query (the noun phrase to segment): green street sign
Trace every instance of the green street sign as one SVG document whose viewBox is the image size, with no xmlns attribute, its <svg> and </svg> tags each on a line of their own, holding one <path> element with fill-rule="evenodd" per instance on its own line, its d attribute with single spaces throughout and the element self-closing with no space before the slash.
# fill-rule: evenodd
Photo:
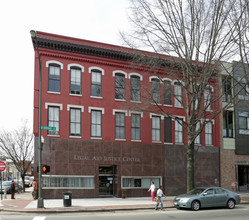
<svg viewBox="0 0 249 220">
<path fill-rule="evenodd" d="M 56 127 L 46 126 L 41 126 L 42 131 L 43 130 L 47 130 L 56 131 Z"/>
</svg>

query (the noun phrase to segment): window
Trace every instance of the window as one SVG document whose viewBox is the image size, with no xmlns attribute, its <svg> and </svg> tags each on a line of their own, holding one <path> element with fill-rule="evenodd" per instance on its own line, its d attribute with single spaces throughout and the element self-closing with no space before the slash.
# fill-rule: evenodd
<svg viewBox="0 0 249 220">
<path fill-rule="evenodd" d="M 43 175 L 43 187 L 46 188 L 94 188 L 94 177 L 92 176 L 68 176 L 50 175 Z"/>
<path fill-rule="evenodd" d="M 115 114 L 115 138 L 118 139 L 125 139 L 125 113 L 121 113 L 117 112 Z"/>
<path fill-rule="evenodd" d="M 151 182 L 152 180 L 157 188 L 162 184 L 161 177 L 121 177 L 122 184 L 122 188 L 146 188 L 146 189 L 150 187 Z"/>
<path fill-rule="evenodd" d="M 182 86 L 180 84 L 176 83 L 174 85 L 174 103 L 175 107 L 182 107 Z"/>
<path fill-rule="evenodd" d="M 208 122 L 205 126 L 205 144 L 207 145 L 211 145 L 213 144 L 213 140 L 211 139 L 213 139 L 212 128 L 212 122 Z"/>
<path fill-rule="evenodd" d="M 81 134 L 81 109 L 78 109 L 70 108 L 70 135 L 73 136 L 80 136 Z"/>
<path fill-rule="evenodd" d="M 183 143 L 183 120 L 181 119 L 175 119 L 175 143 Z"/>
<path fill-rule="evenodd" d="M 131 76 L 131 100 L 134 101 L 140 101 L 140 78 L 137 76 Z"/>
<path fill-rule="evenodd" d="M 167 143 L 172 143 L 172 119 L 168 117 L 165 117 L 164 120 L 164 142 Z"/>
<path fill-rule="evenodd" d="M 249 135 L 249 113 L 247 112 L 239 112 L 239 134 L 244 134 Z"/>
<path fill-rule="evenodd" d="M 91 96 L 102 97 L 102 75 L 101 71 L 97 70 L 92 70 L 91 73 Z"/>
<path fill-rule="evenodd" d="M 164 104 L 167 105 L 171 105 L 171 82 L 169 81 L 164 81 Z"/>
<path fill-rule="evenodd" d="M 160 142 L 161 140 L 161 122 L 160 124 L 161 117 L 159 116 L 152 116 L 152 141 L 156 142 Z"/>
<path fill-rule="evenodd" d="M 70 70 L 70 94 L 81 94 L 81 70 L 80 68 L 72 67 Z"/>
<path fill-rule="evenodd" d="M 195 139 L 195 144 L 201 144 L 200 133 Z M 196 125 L 196 130 L 197 132 L 200 128 L 200 120 Z"/>
<path fill-rule="evenodd" d="M 139 114 L 131 114 L 131 140 L 141 140 L 141 115 Z"/>
<path fill-rule="evenodd" d="M 98 138 L 102 137 L 102 111 L 96 110 L 91 110 L 91 137 L 100 137 Z"/>
<path fill-rule="evenodd" d="M 60 92 L 60 66 L 55 64 L 50 64 L 49 67 L 49 80 L 48 91 L 53 92 Z"/>
<path fill-rule="evenodd" d="M 152 79 L 151 82 L 151 91 L 152 103 L 159 104 L 160 104 L 161 100 L 160 99 L 160 83 L 159 79 Z"/>
<path fill-rule="evenodd" d="M 48 131 L 48 134 L 53 135 L 59 135 L 60 133 L 60 108 L 58 107 L 48 106 L 48 126 L 52 127 L 56 127 L 56 130 L 54 131 Z"/>
<path fill-rule="evenodd" d="M 125 75 L 117 73 L 116 75 L 115 73 L 115 99 L 125 99 Z"/>
<path fill-rule="evenodd" d="M 222 81 L 223 97 L 223 102 L 230 102 L 232 93 L 232 84 L 231 77 L 229 76 L 224 76 L 222 77 Z"/>
<path fill-rule="evenodd" d="M 223 114 L 223 137 L 225 137 L 232 138 L 233 136 L 233 112 L 231 111 L 224 111 Z"/>
<path fill-rule="evenodd" d="M 209 89 L 205 89 L 204 94 L 204 105 L 206 110 L 210 111 L 211 109 L 211 90 Z"/>
</svg>

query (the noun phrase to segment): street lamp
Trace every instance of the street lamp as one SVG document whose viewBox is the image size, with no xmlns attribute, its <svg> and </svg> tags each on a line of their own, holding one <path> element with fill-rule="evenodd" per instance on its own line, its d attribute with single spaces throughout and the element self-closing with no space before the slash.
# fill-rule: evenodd
<svg viewBox="0 0 249 220">
<path fill-rule="evenodd" d="M 38 124 L 39 128 L 39 132 L 38 151 L 38 197 L 37 208 L 44 208 L 44 204 L 42 196 L 42 186 L 41 182 L 42 174 L 41 170 L 42 154 L 42 150 L 41 131 L 41 103 L 42 95 L 41 97 L 42 83 L 42 68 L 41 70 L 42 65 L 39 52 L 37 40 L 36 31 L 32 30 L 30 32 L 33 43 L 34 49 L 36 49 L 38 54 L 39 64 L 39 122 Z"/>
</svg>

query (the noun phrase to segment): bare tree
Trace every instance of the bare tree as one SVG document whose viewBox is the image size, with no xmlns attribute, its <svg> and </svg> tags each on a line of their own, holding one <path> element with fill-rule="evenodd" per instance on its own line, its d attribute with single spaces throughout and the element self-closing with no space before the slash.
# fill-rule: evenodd
<svg viewBox="0 0 249 220">
<path fill-rule="evenodd" d="M 179 120 L 172 111 L 167 110 L 159 105 L 156 94 L 156 90 L 145 89 L 143 95 L 151 100 L 156 108 L 149 107 L 149 105 L 140 110 L 149 111 L 156 111 L 173 118 L 183 125 L 187 133 L 187 190 L 194 188 L 194 152 L 195 140 L 198 136 L 209 123 L 223 111 L 218 104 L 222 95 L 219 86 L 219 74 L 220 62 L 224 60 L 228 60 L 233 57 L 236 51 L 236 45 L 235 40 L 239 17 L 231 22 L 231 14 L 233 11 L 236 0 L 227 1 L 225 0 L 201 0 L 197 1 L 193 0 L 132 0 L 130 20 L 134 28 L 131 33 L 120 33 L 126 44 L 135 49 L 145 49 L 154 53 L 145 52 L 134 50 L 136 55 L 133 61 L 137 65 L 146 66 L 149 73 L 156 75 L 159 81 L 163 82 L 163 78 L 167 77 L 176 81 L 176 85 L 182 89 L 182 96 L 179 95 L 179 90 L 170 91 L 176 101 L 184 110 L 186 117 L 185 121 Z M 212 105 L 212 111 L 209 110 Z M 184 99 L 180 98 L 185 95 Z M 135 107 L 139 108 L 139 104 Z"/>
<path fill-rule="evenodd" d="M 24 122 L 22 126 L 18 129 L 16 129 L 12 131 L 2 131 L 0 134 L 0 156 L 2 156 L 12 161 L 16 168 L 20 173 L 22 179 L 24 190 L 25 192 L 25 185 L 24 178 L 28 170 L 31 166 L 34 157 L 33 140 L 33 134 L 30 128 L 28 128 L 27 123 L 28 122 Z"/>
<path fill-rule="evenodd" d="M 234 79 L 238 84 L 240 84 L 242 94 L 243 92 L 249 94 L 249 70 L 248 72 L 249 66 L 249 2 L 246 0 L 238 0 L 237 3 L 233 9 L 232 18 L 233 21 L 236 20 L 239 22 L 235 23 L 236 29 L 236 31 L 234 35 L 234 41 L 236 42 L 238 49 L 239 58 L 238 59 L 237 66 L 238 70 L 240 68 L 244 74 L 244 76 L 239 78 L 239 80 L 237 79 L 238 78 Z"/>
</svg>

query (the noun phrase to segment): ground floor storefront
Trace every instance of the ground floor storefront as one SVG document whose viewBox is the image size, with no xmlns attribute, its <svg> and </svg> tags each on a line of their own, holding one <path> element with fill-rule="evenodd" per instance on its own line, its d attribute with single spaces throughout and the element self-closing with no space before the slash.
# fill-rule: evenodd
<svg viewBox="0 0 249 220">
<path fill-rule="evenodd" d="M 180 145 L 181 146 L 162 144 L 151 144 L 137 143 L 117 142 L 87 141 L 67 139 L 49 138 L 45 138 L 42 154 L 42 164 L 50 165 L 50 172 L 42 176 L 43 198 L 62 198 L 63 192 L 71 191 L 73 198 L 117 197 L 121 197 L 123 191 L 127 197 L 134 197 L 149 196 L 148 190 L 150 186 L 150 182 L 154 181 L 157 188 L 162 185 L 167 195 L 175 195 L 186 192 L 186 158 L 187 147 Z M 211 146 L 207 147 L 198 146 L 195 150 L 195 182 L 196 186 L 219 186 L 219 149 Z M 35 168 L 37 165 L 38 154 L 35 150 Z"/>
<path fill-rule="evenodd" d="M 237 155 L 235 154 L 235 150 L 223 150 L 225 149 L 221 150 L 221 186 L 234 191 L 244 192 L 248 192 L 249 190 L 249 155 Z"/>
</svg>

